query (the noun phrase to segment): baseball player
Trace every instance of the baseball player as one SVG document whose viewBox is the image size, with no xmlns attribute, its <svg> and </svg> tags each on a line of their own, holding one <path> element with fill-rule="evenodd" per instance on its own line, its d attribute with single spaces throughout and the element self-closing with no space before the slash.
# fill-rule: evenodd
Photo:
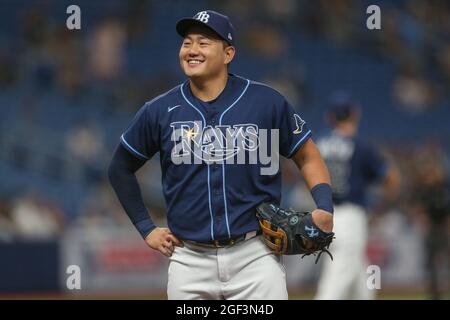
<svg viewBox="0 0 450 320">
<path fill-rule="evenodd" d="M 323 232 L 331 232 L 333 225 L 331 188 L 327 169 L 311 137 L 311 130 L 281 94 L 268 86 L 228 73 L 228 67 L 235 55 L 235 30 L 228 17 L 214 11 L 200 11 L 191 18 L 184 18 L 177 23 L 176 30 L 183 40 L 179 52 L 179 63 L 187 78 L 185 82 L 148 102 L 142 107 L 121 137 L 109 168 L 110 181 L 121 203 L 135 226 L 150 247 L 170 258 L 167 291 L 168 299 L 287 299 L 286 276 L 280 256 L 275 254 L 264 244 L 255 214 L 256 206 L 265 201 L 281 202 L 281 175 L 277 167 L 279 160 L 277 154 L 294 160 L 310 188 L 318 208 L 313 211 L 313 221 Z M 135 172 L 158 151 L 160 155 L 163 191 L 166 200 L 168 229 L 155 226 L 144 205 Z"/>
<path fill-rule="evenodd" d="M 367 288 L 367 265 L 365 253 L 368 232 L 366 206 L 366 199 L 369 186 L 373 183 L 383 181 L 384 192 L 393 194 L 398 186 L 398 172 L 384 160 L 376 149 L 356 138 L 360 116 L 360 106 L 346 92 L 337 92 L 332 96 L 328 115 L 328 121 L 332 129 L 330 132 L 317 140 L 317 145 L 327 165 L 331 176 L 335 214 L 334 227 L 336 238 L 330 248 L 334 258 L 332 265 L 326 260 L 315 299 L 373 299 L 374 291 Z"/>
</svg>

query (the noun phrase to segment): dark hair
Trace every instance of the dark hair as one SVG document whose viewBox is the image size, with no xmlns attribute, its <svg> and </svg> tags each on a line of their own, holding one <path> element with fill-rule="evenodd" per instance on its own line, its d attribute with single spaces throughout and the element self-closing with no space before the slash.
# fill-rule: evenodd
<svg viewBox="0 0 450 320">
<path fill-rule="evenodd" d="M 338 123 L 348 120 L 352 118 L 359 113 L 360 108 L 358 102 L 352 98 L 350 94 L 344 91 L 337 91 L 331 96 L 329 104 L 329 108 L 327 113 L 327 117 L 331 125 L 333 126 Z"/>
</svg>

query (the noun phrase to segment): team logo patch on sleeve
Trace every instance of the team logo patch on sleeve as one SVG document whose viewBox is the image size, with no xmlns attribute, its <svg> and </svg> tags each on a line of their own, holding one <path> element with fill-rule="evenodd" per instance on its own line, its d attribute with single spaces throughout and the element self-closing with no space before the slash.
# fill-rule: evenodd
<svg viewBox="0 0 450 320">
<path fill-rule="evenodd" d="M 295 134 L 300 134 L 302 132 L 305 122 L 299 115 L 295 114 L 294 113 L 294 118 L 296 126 L 296 129 L 292 132 Z"/>
</svg>

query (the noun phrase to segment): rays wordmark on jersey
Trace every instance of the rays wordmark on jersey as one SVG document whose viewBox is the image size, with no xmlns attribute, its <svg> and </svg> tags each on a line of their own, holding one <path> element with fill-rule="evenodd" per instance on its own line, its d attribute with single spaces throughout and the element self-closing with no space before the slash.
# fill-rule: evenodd
<svg viewBox="0 0 450 320">
<path fill-rule="evenodd" d="M 243 124 L 207 126 L 203 127 L 201 121 L 177 121 L 170 124 L 172 129 L 171 140 L 174 144 L 171 153 L 171 159 L 174 164 L 200 164 L 204 162 L 208 164 L 212 163 L 241 164 L 258 164 L 267 165 L 271 164 L 271 169 L 265 174 L 274 174 L 275 165 L 278 172 L 278 165 L 273 164 L 278 161 L 278 149 L 279 133 L 277 129 L 270 130 L 264 129 L 259 129 L 256 124 Z"/>
</svg>

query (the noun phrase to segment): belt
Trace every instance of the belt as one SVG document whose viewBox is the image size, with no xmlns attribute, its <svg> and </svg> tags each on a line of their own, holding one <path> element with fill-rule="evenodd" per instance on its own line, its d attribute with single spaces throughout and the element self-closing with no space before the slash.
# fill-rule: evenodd
<svg viewBox="0 0 450 320">
<path fill-rule="evenodd" d="M 239 236 L 234 237 L 226 239 L 214 240 L 207 241 L 203 241 L 183 240 L 186 242 L 191 243 L 197 245 L 211 247 L 216 248 L 220 248 L 232 246 L 236 244 L 253 238 L 261 234 L 260 230 L 256 231 L 251 231 L 246 233 Z"/>
</svg>

